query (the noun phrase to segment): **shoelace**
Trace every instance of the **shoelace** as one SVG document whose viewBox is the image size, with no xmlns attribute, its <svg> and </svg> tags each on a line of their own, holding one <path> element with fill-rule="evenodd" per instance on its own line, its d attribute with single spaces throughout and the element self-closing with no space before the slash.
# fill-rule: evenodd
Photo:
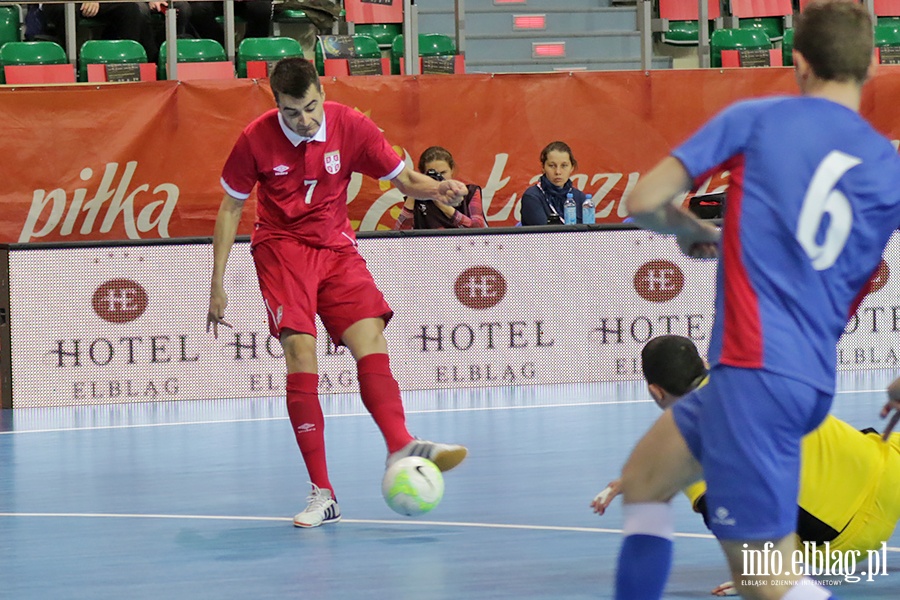
<svg viewBox="0 0 900 600">
<path fill-rule="evenodd" d="M 319 487 L 309 482 L 313 489 L 311 493 L 307 497 L 308 506 L 307 506 L 306 511 L 317 510 L 322 510 L 325 506 L 332 498 L 324 494 Z"/>
</svg>

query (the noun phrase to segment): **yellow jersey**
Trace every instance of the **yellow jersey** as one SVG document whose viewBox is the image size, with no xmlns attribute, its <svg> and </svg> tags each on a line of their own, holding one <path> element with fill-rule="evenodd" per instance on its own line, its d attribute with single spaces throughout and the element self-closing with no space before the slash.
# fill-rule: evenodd
<svg viewBox="0 0 900 600">
<path fill-rule="evenodd" d="M 862 552 L 878 549 L 891 537 L 900 515 L 900 433 L 892 434 L 886 443 L 875 430 L 863 432 L 834 417 L 829 415 L 818 428 L 803 439 L 801 449 L 797 534 L 800 542 L 830 542 L 831 549 L 843 551 L 856 550 Z M 700 481 L 684 489 L 695 511 L 705 514 L 705 482 Z"/>
</svg>

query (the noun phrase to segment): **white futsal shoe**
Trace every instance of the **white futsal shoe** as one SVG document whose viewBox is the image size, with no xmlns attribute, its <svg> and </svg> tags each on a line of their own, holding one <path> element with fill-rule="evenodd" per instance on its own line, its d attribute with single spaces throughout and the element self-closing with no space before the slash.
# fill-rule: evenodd
<svg viewBox="0 0 900 600">
<path fill-rule="evenodd" d="M 305 528 L 317 527 L 323 524 L 339 522 L 341 519 L 341 512 L 338 504 L 332 496 L 331 490 L 325 489 L 321 489 L 312 483 L 312 491 L 307 498 L 308 504 L 306 508 L 301 512 L 294 516 L 293 521 L 294 526 Z"/>
<path fill-rule="evenodd" d="M 712 590 L 711 594 L 714 596 L 718 596 L 722 597 L 727 596 L 738 596 L 739 594 L 736 588 L 734 583 L 731 581 L 727 581 L 720 585 L 716 588 Z"/>
<path fill-rule="evenodd" d="M 427 459 L 436 464 L 441 471 L 449 471 L 461 463 L 467 456 L 467 448 L 461 445 L 437 443 L 425 440 L 414 439 L 401 449 L 387 456 L 386 466 L 390 467 L 396 461 L 409 456 L 417 456 Z"/>
</svg>

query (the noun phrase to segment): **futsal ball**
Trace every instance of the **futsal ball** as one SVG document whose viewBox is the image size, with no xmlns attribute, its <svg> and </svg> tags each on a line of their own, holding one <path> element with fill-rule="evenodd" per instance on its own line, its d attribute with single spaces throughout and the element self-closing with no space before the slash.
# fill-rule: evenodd
<svg viewBox="0 0 900 600">
<path fill-rule="evenodd" d="M 444 483 L 442 473 L 434 463 L 421 457 L 410 456 L 400 459 L 387 468 L 382 483 L 382 493 L 387 504 L 391 509 L 399 514 L 407 516 L 416 516 L 424 514 L 435 508 L 442 499 L 444 491 Z"/>
</svg>

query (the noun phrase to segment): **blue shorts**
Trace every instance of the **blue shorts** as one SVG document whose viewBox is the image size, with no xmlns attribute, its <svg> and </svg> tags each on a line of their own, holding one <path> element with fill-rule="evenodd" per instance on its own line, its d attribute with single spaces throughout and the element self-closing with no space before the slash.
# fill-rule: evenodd
<svg viewBox="0 0 900 600">
<path fill-rule="evenodd" d="M 691 451 L 701 464 L 707 485 L 708 524 L 716 537 L 723 540 L 778 540 L 796 529 L 801 438 L 816 428 L 826 416 L 831 406 L 832 396 L 796 380 L 760 370 L 720 366 L 711 371 L 708 384 L 682 398 L 673 407 L 673 416 Z"/>
</svg>

